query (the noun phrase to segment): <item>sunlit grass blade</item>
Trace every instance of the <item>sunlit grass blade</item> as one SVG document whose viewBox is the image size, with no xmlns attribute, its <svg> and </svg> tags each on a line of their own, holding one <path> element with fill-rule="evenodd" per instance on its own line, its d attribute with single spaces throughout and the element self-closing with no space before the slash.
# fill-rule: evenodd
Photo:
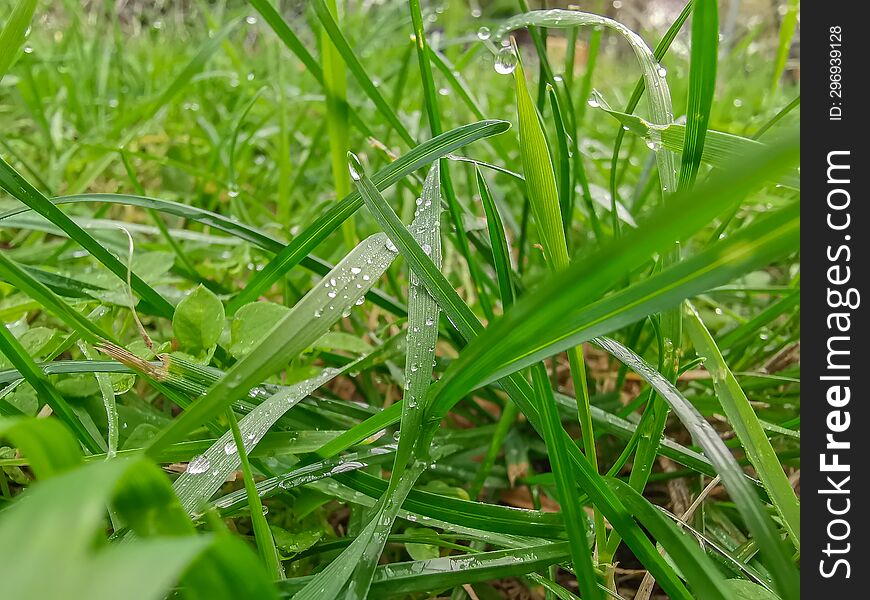
<svg viewBox="0 0 870 600">
<path fill-rule="evenodd" d="M 715 89 L 718 58 L 718 42 L 719 38 L 718 19 L 718 2 L 714 0 L 695 0 L 692 18 L 691 53 L 686 129 L 679 179 L 680 190 L 690 188 L 694 183 L 701 160 Z"/>
<path fill-rule="evenodd" d="M 786 11 L 781 20 L 777 50 L 772 79 L 772 88 L 774 91 L 778 87 L 788 61 L 789 53 L 796 30 L 799 18 L 799 0 L 788 0 L 786 4 Z"/>
<path fill-rule="evenodd" d="M 755 412 L 740 385 L 723 358 L 715 342 L 694 307 L 687 305 L 686 316 L 687 329 L 698 354 L 705 358 L 705 366 L 713 378 L 713 385 L 720 403 L 768 493 L 795 545 L 800 551 L 800 504 L 773 448 Z"/>
<path fill-rule="evenodd" d="M 253 301 L 284 274 L 301 260 L 346 219 L 362 206 L 363 202 L 358 192 L 353 192 L 331 208 L 297 236 L 248 282 L 245 288 L 227 305 L 227 311 L 230 315 L 243 305 Z M 372 176 L 373 180 L 379 189 L 385 189 L 408 175 L 457 149 L 483 138 L 504 133 L 511 125 L 504 121 L 483 121 L 454 129 L 421 144 Z"/>
</svg>

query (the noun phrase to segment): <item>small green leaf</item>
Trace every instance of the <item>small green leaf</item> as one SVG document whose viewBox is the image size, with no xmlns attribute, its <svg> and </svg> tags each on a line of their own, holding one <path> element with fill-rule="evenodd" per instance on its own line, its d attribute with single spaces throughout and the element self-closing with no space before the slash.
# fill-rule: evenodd
<svg viewBox="0 0 870 600">
<path fill-rule="evenodd" d="M 199 286 L 179 303 L 172 321 L 173 333 L 182 348 L 194 352 L 198 352 L 210 349 L 217 343 L 223 329 L 225 317 L 224 307 L 216 295 L 203 286 Z"/>
<path fill-rule="evenodd" d="M 244 306 L 235 314 L 231 326 L 231 341 L 229 351 L 236 358 L 241 358 L 250 352 L 255 346 L 290 309 L 284 306 L 270 302 L 254 302 Z"/>
<path fill-rule="evenodd" d="M 439 547 L 432 543 L 416 543 L 406 542 L 405 547 L 412 559 L 417 560 L 426 560 L 438 558 L 440 557 Z M 409 528 L 404 531 L 404 535 L 420 539 L 421 542 L 437 540 L 437 535 L 434 530 L 425 528 Z"/>
</svg>

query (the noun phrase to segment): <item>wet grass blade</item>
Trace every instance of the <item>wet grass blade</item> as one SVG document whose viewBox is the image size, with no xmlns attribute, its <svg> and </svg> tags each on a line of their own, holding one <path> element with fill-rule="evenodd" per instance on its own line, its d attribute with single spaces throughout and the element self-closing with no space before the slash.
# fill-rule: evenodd
<svg viewBox="0 0 870 600">
<path fill-rule="evenodd" d="M 337 203 L 297 236 L 248 282 L 245 287 L 227 306 L 227 314 L 232 314 L 243 305 L 255 300 L 276 281 L 301 260 L 346 219 L 362 206 L 363 202 L 358 192 L 354 191 Z M 372 176 L 372 180 L 379 189 L 385 189 L 408 175 L 457 149 L 478 140 L 505 132 L 511 125 L 506 121 L 483 121 L 451 130 L 421 144 Z"/>
<path fill-rule="evenodd" d="M 800 504 L 760 421 L 739 383 L 726 363 L 714 340 L 696 311 L 691 305 L 687 305 L 686 318 L 688 333 L 699 356 L 705 357 L 705 367 L 712 377 L 715 391 L 721 405 L 748 456 L 765 487 L 796 547 L 800 551 Z"/>
<path fill-rule="evenodd" d="M 454 326 L 467 341 L 487 336 L 481 323 L 407 231 L 395 213 L 367 177 L 361 176 L 361 186 L 365 193 L 365 199 L 379 223 L 414 271 L 424 283 Z M 566 442 L 580 485 L 592 496 L 596 506 L 625 538 L 628 544 L 650 570 L 656 573 L 657 579 L 673 598 L 689 598 L 685 589 L 633 520 L 629 518 L 619 501 L 608 489 L 601 478 L 569 437 Z M 499 382 L 537 430 L 542 433 L 543 428 L 534 399 L 534 393 L 527 381 L 514 372 Z M 320 456 L 329 456 L 360 441 L 378 430 L 372 428 L 373 423 L 366 422 L 350 430 L 320 450 Z M 439 407 L 436 395 L 432 397 L 429 411 L 432 424 L 438 424 L 444 417 L 448 409 L 460 398 L 458 394 Z M 381 427 L 397 422 L 400 412 L 392 407 L 381 412 L 374 421 Z M 434 431 L 431 427 L 426 431 L 427 438 L 423 438 L 417 445 L 424 445 Z M 429 393 L 434 395 L 440 387 L 435 386 Z"/>
<path fill-rule="evenodd" d="M 692 21 L 691 50 L 686 131 L 679 178 L 679 189 L 687 189 L 693 186 L 700 165 L 715 89 L 718 54 L 719 31 L 718 26 L 718 0 L 695 0 Z"/>
<path fill-rule="evenodd" d="M 206 395 L 200 399 L 154 438 L 149 448 L 149 454 L 153 456 L 169 444 L 180 440 L 195 427 L 216 417 L 232 403 L 240 398 L 256 385 L 285 366 L 294 357 L 322 335 L 367 292 L 391 263 L 395 255 L 385 248 L 385 235 L 374 235 L 363 241 L 339 263 L 331 274 L 322 280 L 279 321 L 250 352 L 232 366 L 221 380 L 211 387 Z"/>
<path fill-rule="evenodd" d="M 19 0 L 8 16 L 0 33 L 0 82 L 12 66 L 17 58 L 20 46 L 24 43 L 30 23 L 38 2 L 37 0 Z"/>
<path fill-rule="evenodd" d="M 599 108 L 613 117 L 631 132 L 644 138 L 647 143 L 653 146 L 660 145 L 674 152 L 682 153 L 685 145 L 686 125 L 674 123 L 666 126 L 653 125 L 643 118 L 613 110 L 601 99 L 598 99 Z M 708 129 L 705 138 L 700 162 L 719 168 L 725 167 L 749 153 L 758 153 L 767 145 L 754 139 Z M 777 182 L 791 188 L 800 190 L 800 177 L 795 170 L 780 178 Z"/>
</svg>

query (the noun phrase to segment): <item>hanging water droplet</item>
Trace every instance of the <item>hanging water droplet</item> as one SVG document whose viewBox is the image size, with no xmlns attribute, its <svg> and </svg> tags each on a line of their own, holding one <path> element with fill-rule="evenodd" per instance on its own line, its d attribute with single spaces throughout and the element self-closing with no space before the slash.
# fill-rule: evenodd
<svg viewBox="0 0 870 600">
<path fill-rule="evenodd" d="M 596 108 L 600 107 L 600 104 L 597 97 L 593 94 L 587 101 L 588 106 L 593 107 L 591 108 Z"/>
<path fill-rule="evenodd" d="M 190 474 L 200 474 L 206 472 L 210 467 L 210 461 L 208 457 L 202 454 L 197 456 L 189 462 L 186 472 Z"/>
<path fill-rule="evenodd" d="M 351 311 L 350 306 L 342 311 L 342 317 L 345 318 L 349 317 L 351 313 Z"/>
<path fill-rule="evenodd" d="M 512 74 L 516 68 L 518 62 L 517 57 L 512 48 L 510 46 L 501 48 L 496 56 L 494 67 L 496 71 L 501 74 Z"/>
<path fill-rule="evenodd" d="M 355 303 L 356 306 L 360 306 L 361 305 L 365 302 L 365 298 L 364 297 L 360 297 Z"/>
<path fill-rule="evenodd" d="M 490 29 L 486 26 L 482 26 L 477 32 L 477 36 L 480 41 L 485 41 L 490 39 L 491 35 Z"/>
<path fill-rule="evenodd" d="M 227 194 L 229 198 L 236 198 L 239 196 L 240 192 L 238 186 L 235 184 L 231 184 L 228 189 Z"/>
<path fill-rule="evenodd" d="M 364 170 L 358 156 L 351 152 L 348 152 L 348 166 L 351 178 L 355 181 L 361 181 Z"/>
<path fill-rule="evenodd" d="M 32 46 L 28 45 L 27 44 L 24 48 L 24 53 L 27 54 L 32 54 L 33 52 L 33 50 Z"/>
<path fill-rule="evenodd" d="M 399 250 L 391 240 L 387 240 L 386 244 L 385 245 L 387 249 L 391 252 L 396 253 L 398 253 Z"/>
</svg>

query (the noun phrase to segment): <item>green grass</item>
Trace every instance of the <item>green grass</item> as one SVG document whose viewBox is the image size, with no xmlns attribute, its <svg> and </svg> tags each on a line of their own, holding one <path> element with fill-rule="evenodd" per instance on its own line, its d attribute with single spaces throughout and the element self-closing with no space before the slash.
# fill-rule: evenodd
<svg viewBox="0 0 870 600">
<path fill-rule="evenodd" d="M 646 20 L 607 3 L 586 2 L 580 10 L 536 10 L 525 1 L 472 2 L 234 1 L 130 5 L 0 0 L 0 466 L 0 544 L 18 549 L 0 563 L 0 591 L 10 597 L 163 598 L 506 598 L 589 599 L 798 598 L 800 425 L 799 88 L 790 54 L 800 6 L 791 0 L 722 28 L 717 2 L 696 0 Z"/>
</svg>

